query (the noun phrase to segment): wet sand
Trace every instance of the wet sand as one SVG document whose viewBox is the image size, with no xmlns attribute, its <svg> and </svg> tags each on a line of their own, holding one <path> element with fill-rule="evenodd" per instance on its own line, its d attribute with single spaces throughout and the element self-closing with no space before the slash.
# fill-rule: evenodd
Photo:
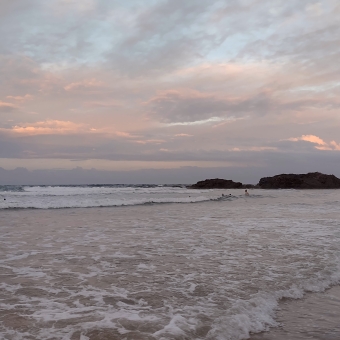
<svg viewBox="0 0 340 340">
<path fill-rule="evenodd" d="M 268 332 L 259 333 L 251 336 L 250 340 L 305 340 L 309 339 L 326 340 L 340 340 L 340 286 L 335 286 L 323 293 L 307 293 L 304 298 L 300 300 L 285 299 L 280 302 L 280 309 L 277 313 L 277 320 L 281 325 L 277 328 L 273 328 Z"/>
</svg>

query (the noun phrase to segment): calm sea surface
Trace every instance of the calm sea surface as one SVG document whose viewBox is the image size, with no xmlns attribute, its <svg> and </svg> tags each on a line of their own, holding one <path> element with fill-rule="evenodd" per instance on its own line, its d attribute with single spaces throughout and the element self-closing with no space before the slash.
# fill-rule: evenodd
<svg viewBox="0 0 340 340">
<path fill-rule="evenodd" d="M 3 186 L 0 190 L 0 339 L 64 340 L 112 340 L 121 339 L 134 340 L 191 339 L 200 340 L 281 339 L 340 339 L 340 291 L 338 285 L 340 281 L 340 190 L 250 190 L 250 196 L 245 198 L 243 190 L 189 190 L 182 187 L 164 186 L 75 186 L 52 187 Z"/>
</svg>

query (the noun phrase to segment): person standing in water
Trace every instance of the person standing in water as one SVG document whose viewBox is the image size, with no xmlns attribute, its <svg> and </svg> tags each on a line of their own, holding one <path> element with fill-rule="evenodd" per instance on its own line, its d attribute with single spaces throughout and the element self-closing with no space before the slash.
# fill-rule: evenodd
<svg viewBox="0 0 340 340">
<path fill-rule="evenodd" d="M 247 190 L 247 188 L 245 191 L 245 195 L 248 196 L 249 196 L 249 194 Z"/>
</svg>

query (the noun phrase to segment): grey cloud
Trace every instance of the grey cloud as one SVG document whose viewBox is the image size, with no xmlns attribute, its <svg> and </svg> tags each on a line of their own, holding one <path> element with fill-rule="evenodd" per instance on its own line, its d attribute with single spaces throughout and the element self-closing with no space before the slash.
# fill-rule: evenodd
<svg viewBox="0 0 340 340">
<path fill-rule="evenodd" d="M 179 122 L 190 122 L 197 121 L 213 117 L 242 116 L 250 115 L 261 116 L 271 113 L 274 114 L 278 113 L 285 109 L 300 109 L 308 105 L 312 106 L 318 104 L 322 105 L 322 103 L 315 101 L 296 101 L 282 104 L 273 98 L 271 93 L 260 92 L 247 98 L 236 99 L 218 98 L 213 95 L 183 90 L 176 91 L 169 91 L 161 94 L 150 100 L 145 104 L 150 108 L 152 113 L 161 121 L 168 123 Z"/>
<path fill-rule="evenodd" d="M 139 67 L 139 71 L 161 68 L 166 69 L 186 63 L 187 59 L 195 60 L 204 59 L 208 53 L 221 46 L 226 40 L 252 32 L 259 31 L 261 35 L 267 35 L 268 26 L 276 26 L 284 20 L 288 20 L 298 12 L 303 13 L 308 5 L 312 5 L 310 1 L 305 0 L 297 2 L 285 1 L 279 1 L 274 4 L 269 2 L 257 1 L 248 2 L 232 1 L 224 2 L 198 1 L 163 1 L 137 16 L 135 28 L 128 37 L 121 44 L 119 50 L 125 54 L 120 66 L 124 68 L 128 67 L 134 70 Z M 257 57 L 262 58 L 258 53 L 259 49 L 254 46 L 251 58 Z M 114 55 L 111 55 L 113 61 L 117 61 Z"/>
<path fill-rule="evenodd" d="M 316 18 L 319 28 L 312 30 L 313 24 L 306 14 L 306 8 L 318 2 L 309 0 L 295 1 L 278 1 L 274 3 L 265 1 L 255 1 L 249 2 L 231 1 L 225 2 L 202 0 L 144 2 L 133 1 L 127 5 L 117 1 L 95 1 L 95 7 L 87 11 L 75 11 L 71 3 L 46 2 L 39 0 L 24 2 L 7 0 L 0 4 L 0 13 L 8 13 L 0 25 L 0 34 L 4 37 L 0 49 L 7 54 L 25 54 L 37 61 L 44 62 L 98 63 L 108 61 L 102 67 L 109 67 L 132 76 L 136 76 L 153 71 L 162 72 L 191 63 L 204 60 L 208 54 L 213 52 L 224 44 L 229 44 L 228 39 L 241 38 L 245 47 L 242 52 L 237 53 L 241 46 L 231 44 L 227 51 L 226 59 L 234 58 L 229 50 L 236 49 L 236 59 L 241 58 L 262 60 L 269 57 L 274 59 L 293 54 L 310 59 L 310 53 L 314 54 L 318 45 L 318 54 L 323 53 L 324 49 L 333 49 L 337 42 L 336 14 L 329 13 L 329 23 L 325 19 L 322 26 Z M 293 19 L 298 13 L 307 27 L 304 31 L 298 29 L 292 32 L 289 25 L 282 25 L 283 22 Z M 334 46 L 328 45 L 333 41 Z"/>
<path fill-rule="evenodd" d="M 202 28 L 208 19 L 206 17 L 214 3 L 207 1 L 184 1 L 177 0 L 173 1 L 162 1 L 141 12 L 135 19 L 135 24 L 133 28 L 122 41 L 116 49 L 108 55 L 108 59 L 120 69 L 137 74 L 153 70 L 157 71 L 174 68 L 184 64 L 193 58 L 200 59 L 213 47 L 219 43 L 219 36 L 214 33 L 210 33 L 206 30 Z"/>
<path fill-rule="evenodd" d="M 230 104 L 226 101 L 218 99 L 213 96 L 196 93 L 182 94 L 177 91 L 170 91 L 149 101 L 147 106 L 150 106 L 152 112 L 156 114 L 158 119 L 165 122 L 191 122 L 225 114 L 230 107 Z"/>
<path fill-rule="evenodd" d="M 261 37 L 248 41 L 242 49 L 237 53 L 237 58 L 243 59 L 248 59 L 250 54 L 255 59 L 259 60 L 264 59 L 278 62 L 286 64 L 285 67 L 289 67 L 287 61 L 299 67 L 301 71 L 305 71 L 312 77 L 319 76 L 333 70 L 333 76 L 336 77 L 335 70 L 339 70 L 339 65 L 335 61 L 339 59 L 340 51 L 340 29 L 338 21 L 340 11 L 336 1 L 322 2 L 300 1 L 295 3 L 287 1 L 285 6 L 291 7 L 288 12 L 282 13 L 275 18 L 275 22 L 271 22 L 272 33 L 268 34 L 265 38 Z M 313 6 L 321 5 L 322 14 L 313 16 L 307 9 Z M 280 30 L 276 28 L 281 24 Z M 286 25 L 282 24 L 286 21 Z"/>
</svg>

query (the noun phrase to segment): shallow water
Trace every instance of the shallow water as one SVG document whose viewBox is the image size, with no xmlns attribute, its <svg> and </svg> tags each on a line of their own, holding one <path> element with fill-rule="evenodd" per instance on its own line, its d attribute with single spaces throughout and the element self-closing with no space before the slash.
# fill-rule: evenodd
<svg viewBox="0 0 340 340">
<path fill-rule="evenodd" d="M 251 197 L 244 197 L 240 190 L 198 192 L 193 194 L 182 189 L 170 193 L 165 190 L 154 193 L 142 191 L 149 204 L 106 208 L 36 209 L 0 210 L 0 271 L 1 275 L 0 308 L 0 335 L 6 339 L 247 339 L 251 333 L 280 327 L 279 300 L 291 306 L 308 292 L 321 292 L 340 281 L 340 215 L 339 211 L 340 191 L 251 190 Z M 207 197 L 203 202 L 165 204 L 168 197 L 173 201 L 184 196 Z M 232 196 L 221 199 L 221 192 Z M 18 197 L 7 193 L 7 200 Z M 49 204 L 56 204 L 50 194 Z M 274 334 L 274 330 L 257 336 Z M 151 204 L 158 199 L 164 204 Z"/>
<path fill-rule="evenodd" d="M 323 293 L 307 293 L 303 299 L 296 300 L 286 299 L 280 302 L 276 318 L 279 323 L 279 327 L 272 329 L 268 332 L 252 335 L 251 340 L 285 340 L 289 339 L 300 340 L 310 339 L 325 340 L 340 340 L 340 286 L 335 286 Z"/>
</svg>

